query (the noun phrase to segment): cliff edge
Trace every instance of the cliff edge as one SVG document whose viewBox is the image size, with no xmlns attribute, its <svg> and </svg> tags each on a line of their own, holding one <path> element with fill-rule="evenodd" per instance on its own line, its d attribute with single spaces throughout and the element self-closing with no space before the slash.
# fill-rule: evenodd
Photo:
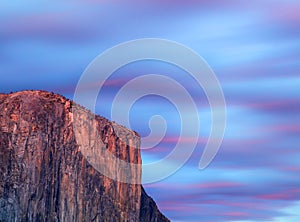
<svg viewBox="0 0 300 222">
<path fill-rule="evenodd" d="M 141 185 L 135 181 L 141 181 L 141 161 L 140 148 L 140 138 L 138 134 L 123 127 L 118 128 L 125 137 L 126 142 L 118 137 L 112 122 L 100 116 L 95 116 L 89 111 L 60 95 L 43 91 L 24 91 L 10 94 L 0 94 L 0 222 L 23 221 L 72 221 L 131 222 L 165 222 L 170 221 L 160 213 L 154 201 L 145 192 Z M 137 167 L 130 169 L 130 179 L 133 183 L 124 183 L 113 180 L 99 173 L 95 168 L 85 157 L 79 148 L 87 141 L 76 140 L 74 130 L 74 109 L 79 110 L 76 114 L 79 121 L 76 127 L 84 138 L 96 144 L 104 144 L 104 148 L 121 160 L 130 163 L 135 163 Z M 105 160 L 105 167 L 110 172 L 119 172 L 115 163 Z M 84 124 L 88 121 L 94 121 L 92 130 Z"/>
</svg>

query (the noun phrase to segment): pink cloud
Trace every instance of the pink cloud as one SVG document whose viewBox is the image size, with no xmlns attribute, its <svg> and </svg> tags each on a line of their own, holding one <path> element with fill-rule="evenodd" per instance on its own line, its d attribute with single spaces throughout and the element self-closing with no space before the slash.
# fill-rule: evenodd
<svg viewBox="0 0 300 222">
<path fill-rule="evenodd" d="M 221 182 L 217 181 L 219 182 L 203 183 L 199 184 L 195 184 L 189 185 L 189 188 L 220 188 L 235 187 L 242 186 L 242 184 L 241 183 L 229 182 Z"/>
<path fill-rule="evenodd" d="M 277 7 L 272 10 L 271 19 L 277 21 L 283 21 L 288 23 L 300 21 L 300 16 L 299 12 L 300 10 L 300 6 L 295 4 L 287 4 L 285 5 L 281 5 L 281 7 Z"/>
<path fill-rule="evenodd" d="M 268 200 L 293 200 L 298 198 L 299 191 L 298 189 L 294 189 L 292 190 L 287 190 L 282 192 L 267 194 L 259 195 L 258 198 Z"/>
<path fill-rule="evenodd" d="M 227 212 L 221 215 L 226 216 L 228 216 L 233 217 L 231 216 L 235 217 L 248 216 L 248 214 L 244 212 L 236 212 L 232 211 L 234 212 Z"/>
<path fill-rule="evenodd" d="M 279 131 L 292 132 L 300 132 L 300 125 L 292 124 L 283 124 L 281 125 L 272 125 L 268 127 L 265 128 L 265 130 L 273 131 L 277 131 L 281 132 Z"/>
<path fill-rule="evenodd" d="M 174 202 L 170 201 L 172 202 L 162 202 L 160 208 L 161 210 L 168 211 L 175 211 L 190 212 L 194 212 L 199 210 L 199 207 L 198 206 L 188 205 L 178 204 L 174 204 Z"/>
<path fill-rule="evenodd" d="M 179 138 L 180 137 L 165 137 L 164 139 L 163 137 L 163 142 L 172 143 L 177 143 Z M 189 143 L 194 142 L 195 138 L 189 137 L 181 137 L 181 141 L 187 143 Z M 202 137 L 199 137 L 198 139 L 197 137 L 198 143 L 203 144 L 205 144 L 207 141 L 207 139 Z"/>
<path fill-rule="evenodd" d="M 285 112 L 293 112 L 293 110 L 297 111 L 300 109 L 299 104 L 300 100 L 290 99 L 281 100 L 271 101 L 273 100 L 267 101 L 263 100 L 251 101 L 240 101 L 238 97 L 238 100 L 234 101 L 231 102 L 231 106 L 234 106 L 246 108 L 256 110 L 261 110 L 266 111 L 270 113 Z"/>
<path fill-rule="evenodd" d="M 296 172 L 300 172 L 300 166 L 281 166 L 277 168 L 281 169 L 279 170 L 285 171 Z"/>
<path fill-rule="evenodd" d="M 167 189 L 165 190 L 171 189 L 175 190 L 180 188 L 181 189 L 185 188 L 186 190 L 198 188 L 203 189 L 208 189 L 213 188 L 211 189 L 218 188 L 222 188 L 239 187 L 244 185 L 242 183 L 223 181 L 218 181 L 216 182 L 205 183 L 189 184 L 172 184 L 172 186 L 170 186 L 170 184 L 165 183 L 161 183 L 145 184 L 144 187 L 148 188 L 152 188 Z"/>
</svg>

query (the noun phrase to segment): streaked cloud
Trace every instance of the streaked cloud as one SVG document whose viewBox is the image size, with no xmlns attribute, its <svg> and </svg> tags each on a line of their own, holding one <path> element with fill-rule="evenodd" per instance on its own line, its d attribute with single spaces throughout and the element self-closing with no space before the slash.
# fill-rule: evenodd
<svg viewBox="0 0 300 222">
<path fill-rule="evenodd" d="M 96 112 L 110 118 L 112 101 L 119 89 L 130 80 L 138 76 L 151 73 L 167 75 L 183 85 L 196 101 L 200 116 L 200 135 L 197 148 L 185 166 L 173 175 L 158 183 L 146 185 L 147 192 L 156 200 L 161 210 L 173 221 L 241 221 L 246 222 L 268 221 L 277 222 L 281 221 L 298 222 L 300 216 L 298 211 L 300 198 L 300 162 L 299 138 L 300 126 L 300 53 L 300 5 L 298 1 L 259 1 L 243 2 L 234 0 L 226 1 L 178 1 L 134 1 L 122 2 L 118 0 L 58 1 L 43 1 L 29 0 L 24 3 L 13 0 L 0 2 L 0 90 L 6 92 L 27 89 L 42 89 L 58 92 L 72 99 L 78 81 L 86 66 L 98 55 L 108 48 L 125 41 L 146 37 L 167 38 L 186 45 L 201 55 L 213 69 L 219 79 L 224 92 L 227 105 L 227 129 L 220 151 L 208 168 L 202 171 L 198 171 L 198 163 L 210 132 L 210 113 L 209 104 L 203 91 L 188 74 L 174 66 L 151 61 L 126 65 L 118 70 L 106 81 L 97 101 Z M 150 133 L 149 120 L 153 115 L 160 115 L 165 118 L 168 127 L 165 138 L 153 149 L 142 151 L 144 164 L 163 158 L 173 150 L 180 134 L 180 114 L 170 102 L 160 96 L 147 96 L 137 101 L 133 106 L 130 115 L 131 127 L 145 137 Z M 100 82 L 91 82 L 86 89 L 98 87 Z M 186 137 L 182 139 L 188 145 L 193 138 Z"/>
</svg>

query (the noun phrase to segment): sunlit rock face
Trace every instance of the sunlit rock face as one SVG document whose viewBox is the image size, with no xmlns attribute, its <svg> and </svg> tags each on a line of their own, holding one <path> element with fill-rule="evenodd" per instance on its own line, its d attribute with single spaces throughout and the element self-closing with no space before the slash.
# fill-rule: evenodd
<svg viewBox="0 0 300 222">
<path fill-rule="evenodd" d="M 87 221 L 116 222 L 147 221 L 152 222 L 169 221 L 159 211 L 155 203 L 145 192 L 140 184 L 141 174 L 140 138 L 138 134 L 98 116 L 94 116 L 91 112 L 59 95 L 42 91 L 25 91 L 9 94 L 0 94 L 0 221 Z M 119 169 L 120 165 L 103 154 L 107 151 L 118 159 L 128 163 L 132 163 L 131 167 L 125 170 Z M 99 167 L 107 173 L 128 179 L 126 183 L 113 180 L 99 172 Z M 87 156 L 91 157 L 88 161 Z"/>
</svg>

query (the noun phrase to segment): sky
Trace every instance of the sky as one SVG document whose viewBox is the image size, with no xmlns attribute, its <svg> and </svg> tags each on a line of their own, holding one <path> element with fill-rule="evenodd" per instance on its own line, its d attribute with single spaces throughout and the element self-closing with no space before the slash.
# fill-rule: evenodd
<svg viewBox="0 0 300 222">
<path fill-rule="evenodd" d="M 160 38 L 175 41 L 190 48 L 199 54 L 213 70 L 221 85 L 225 98 L 227 110 L 227 125 L 222 144 L 218 153 L 211 164 L 203 170 L 198 170 L 198 164 L 211 129 L 210 108 L 205 93 L 185 71 L 173 65 L 157 61 L 141 61 L 126 65 L 113 73 L 103 86 L 97 100 L 96 113 L 111 119 L 112 103 L 118 92 L 127 82 L 141 75 L 152 73 L 158 73 L 174 79 L 183 86 L 195 101 L 200 118 L 200 130 L 196 149 L 185 164 L 176 172 L 163 180 L 144 185 L 147 192 L 154 198 L 160 209 L 171 221 L 240 222 L 296 222 L 300 221 L 300 79 L 300 2 L 295 0 L 237 1 L 192 1 L 167 0 L 163 1 L 77 0 L 27 1 L 5 0 L 0 2 L 0 91 L 5 93 L 28 89 L 41 89 L 55 92 L 72 99 L 79 79 L 90 62 L 104 51 L 122 42 L 142 38 Z M 135 102 L 129 113 L 130 127 L 144 137 L 150 133 L 149 120 L 153 115 L 159 115 L 164 118 L 167 125 L 166 132 L 161 141 L 151 149 L 142 150 L 143 163 L 150 163 L 161 159 L 170 153 L 178 141 L 181 127 L 180 116 L 188 114 L 189 110 L 180 113 L 169 100 L 158 95 L 148 95 Z M 192 138 L 183 138 L 188 147 Z M 92 88 L 98 86 L 97 82 L 88 86 Z"/>
</svg>

